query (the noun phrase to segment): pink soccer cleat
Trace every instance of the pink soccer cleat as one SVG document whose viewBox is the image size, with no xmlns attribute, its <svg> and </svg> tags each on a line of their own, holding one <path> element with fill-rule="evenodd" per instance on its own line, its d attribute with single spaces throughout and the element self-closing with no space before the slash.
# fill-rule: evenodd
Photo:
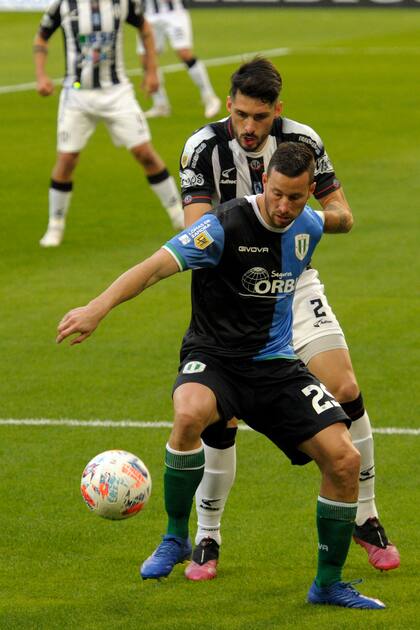
<svg viewBox="0 0 420 630">
<path fill-rule="evenodd" d="M 368 518 L 362 526 L 355 526 L 353 538 L 355 542 L 364 548 L 368 555 L 369 563 L 375 568 L 382 571 L 387 570 L 391 570 L 399 567 L 400 563 L 400 558 L 398 550 L 388 539 L 383 527 L 377 518 Z"/>
<path fill-rule="evenodd" d="M 213 579 L 217 577 L 217 566 L 219 554 L 219 546 L 217 542 L 210 538 L 203 538 L 200 542 L 194 549 L 191 561 L 184 572 L 186 578 L 193 581 L 201 581 Z"/>
</svg>

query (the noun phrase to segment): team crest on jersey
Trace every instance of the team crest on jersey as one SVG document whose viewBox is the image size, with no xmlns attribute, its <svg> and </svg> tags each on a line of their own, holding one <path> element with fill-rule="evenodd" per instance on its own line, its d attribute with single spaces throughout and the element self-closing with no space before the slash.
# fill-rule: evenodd
<svg viewBox="0 0 420 630">
<path fill-rule="evenodd" d="M 306 234 L 297 234 L 295 237 L 295 254 L 298 259 L 303 261 L 308 252 L 309 249 L 310 235 L 305 233 Z"/>
<path fill-rule="evenodd" d="M 187 165 L 189 161 L 189 156 L 188 154 L 184 152 L 182 155 L 181 160 L 181 164 L 182 168 L 185 168 Z"/>
<path fill-rule="evenodd" d="M 186 374 L 190 374 L 204 371 L 207 365 L 203 363 L 198 361 L 189 361 L 184 367 L 182 371 L 182 373 Z"/>
<path fill-rule="evenodd" d="M 207 248 L 210 244 L 214 242 L 214 240 L 208 232 L 209 231 L 205 230 L 201 232 L 194 238 L 194 244 L 197 249 L 203 250 Z"/>
</svg>

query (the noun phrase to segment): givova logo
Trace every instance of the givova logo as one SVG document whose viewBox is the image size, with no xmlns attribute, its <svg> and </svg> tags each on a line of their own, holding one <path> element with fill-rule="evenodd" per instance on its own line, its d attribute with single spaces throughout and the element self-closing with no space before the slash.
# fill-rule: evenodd
<svg viewBox="0 0 420 630">
<path fill-rule="evenodd" d="M 286 277 L 279 278 L 280 273 L 273 271 L 271 275 L 266 269 L 261 267 L 253 267 L 243 274 L 241 281 L 244 288 L 246 289 L 247 293 L 239 293 L 243 296 L 266 297 L 272 298 L 278 296 L 283 296 L 294 292 L 296 283 L 296 278 Z"/>
</svg>

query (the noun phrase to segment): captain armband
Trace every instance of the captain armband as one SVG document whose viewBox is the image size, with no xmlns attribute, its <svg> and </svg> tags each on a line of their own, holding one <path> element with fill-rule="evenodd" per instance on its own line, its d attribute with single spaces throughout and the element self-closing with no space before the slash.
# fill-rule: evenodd
<svg viewBox="0 0 420 630">
<path fill-rule="evenodd" d="M 34 44 L 33 47 L 33 53 L 41 53 L 46 55 L 48 54 L 48 50 L 47 46 L 40 44 Z"/>
</svg>

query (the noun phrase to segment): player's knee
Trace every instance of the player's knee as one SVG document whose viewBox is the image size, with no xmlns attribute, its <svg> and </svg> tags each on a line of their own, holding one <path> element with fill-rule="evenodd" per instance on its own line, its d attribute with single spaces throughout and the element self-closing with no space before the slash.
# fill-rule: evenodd
<svg viewBox="0 0 420 630">
<path fill-rule="evenodd" d="M 174 425 L 178 438 L 187 443 L 195 442 L 200 439 L 201 434 L 205 428 L 207 418 L 201 411 L 188 404 L 178 405 L 175 410 Z"/>
<path fill-rule="evenodd" d="M 360 390 L 354 375 L 352 372 L 346 374 L 343 378 L 338 381 L 334 388 L 330 387 L 330 391 L 337 401 L 341 403 L 350 402 L 354 400 L 359 396 Z"/>
<path fill-rule="evenodd" d="M 356 448 L 352 444 L 348 444 L 337 452 L 330 463 L 329 471 L 329 475 L 337 486 L 348 488 L 353 488 L 357 487 L 360 465 L 360 454 Z"/>
</svg>

